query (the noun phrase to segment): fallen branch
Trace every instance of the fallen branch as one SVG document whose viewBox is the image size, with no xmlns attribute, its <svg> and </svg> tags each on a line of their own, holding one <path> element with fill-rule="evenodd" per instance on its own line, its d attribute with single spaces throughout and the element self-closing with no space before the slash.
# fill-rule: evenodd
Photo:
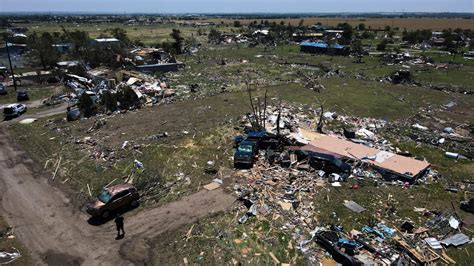
<svg viewBox="0 0 474 266">
<path fill-rule="evenodd" d="M 89 195 L 92 197 L 92 195 L 90 187 L 88 183 L 87 182 L 87 187 Z"/>
<path fill-rule="evenodd" d="M 117 178 L 114 179 L 105 186 L 103 187 L 106 188 L 116 181 Z"/>
<path fill-rule="evenodd" d="M 62 159 L 62 157 L 60 156 L 57 166 L 53 175 L 52 180 L 54 180 L 56 176 L 58 170 Z"/>
</svg>

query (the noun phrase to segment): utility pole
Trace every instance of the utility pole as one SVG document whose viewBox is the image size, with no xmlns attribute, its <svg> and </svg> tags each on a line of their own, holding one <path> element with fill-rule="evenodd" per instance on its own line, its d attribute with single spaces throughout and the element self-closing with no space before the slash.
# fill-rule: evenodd
<svg viewBox="0 0 474 266">
<path fill-rule="evenodd" d="M 17 91 L 17 83 L 15 78 L 14 71 L 12 66 L 10 54 L 9 49 L 8 42 L 7 40 L 5 41 L 7 53 L 10 67 L 10 70 L 12 75 L 14 87 L 15 91 Z"/>
</svg>

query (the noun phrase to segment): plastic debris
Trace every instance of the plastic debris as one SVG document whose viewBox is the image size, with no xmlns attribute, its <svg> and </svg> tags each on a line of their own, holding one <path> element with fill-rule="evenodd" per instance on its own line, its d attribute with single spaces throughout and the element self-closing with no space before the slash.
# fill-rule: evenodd
<svg viewBox="0 0 474 266">
<path fill-rule="evenodd" d="M 345 200 L 343 204 L 346 207 L 355 212 L 359 212 L 358 213 L 365 211 L 366 209 L 355 202 L 353 201 L 349 201 Z"/>
</svg>

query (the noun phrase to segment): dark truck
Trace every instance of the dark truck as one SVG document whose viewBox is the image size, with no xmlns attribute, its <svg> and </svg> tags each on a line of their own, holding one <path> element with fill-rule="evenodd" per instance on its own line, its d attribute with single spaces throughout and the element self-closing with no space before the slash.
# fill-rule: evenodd
<svg viewBox="0 0 474 266">
<path fill-rule="evenodd" d="M 241 141 L 238 145 L 234 154 L 234 167 L 238 168 L 242 167 L 246 167 L 251 168 L 253 165 L 256 156 L 258 151 L 258 141 L 254 140 L 248 140 L 246 139 Z"/>
<path fill-rule="evenodd" d="M 269 149 L 267 148 L 275 149 L 278 145 L 278 141 L 276 137 L 270 134 L 265 131 L 248 131 L 245 136 L 239 136 L 234 139 L 234 145 L 236 149 L 234 156 L 234 168 L 250 168 L 252 167 L 259 149 Z"/>
</svg>

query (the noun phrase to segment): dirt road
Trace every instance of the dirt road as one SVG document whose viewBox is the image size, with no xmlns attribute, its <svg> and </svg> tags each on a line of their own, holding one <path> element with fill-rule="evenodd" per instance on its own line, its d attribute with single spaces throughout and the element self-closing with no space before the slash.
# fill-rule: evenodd
<svg viewBox="0 0 474 266">
<path fill-rule="evenodd" d="M 231 207 L 235 198 L 221 190 L 207 191 L 203 190 L 174 202 L 159 207 L 148 209 L 138 209 L 124 215 L 126 236 L 121 240 L 115 240 L 116 233 L 114 221 L 98 226 L 89 225 L 87 221 L 88 216 L 73 205 L 63 192 L 48 183 L 48 177 L 35 170 L 35 164 L 28 156 L 12 143 L 4 128 L 0 127 L 0 191 L 1 199 L 0 212 L 3 217 L 14 229 L 15 235 L 31 251 L 33 258 L 37 260 L 38 264 L 63 265 L 127 265 L 148 260 L 149 242 L 167 230 L 172 230 L 193 222 L 214 212 L 222 211 Z"/>
<path fill-rule="evenodd" d="M 31 109 L 24 114 L 19 117 L 6 121 L 0 121 L 0 127 L 2 126 L 6 126 L 12 124 L 17 123 L 22 120 L 29 118 L 33 118 L 36 119 L 48 117 L 60 114 L 62 114 L 66 115 L 66 110 L 68 105 L 67 103 L 63 103 L 63 104 L 58 105 L 53 108 L 47 109 L 46 110 L 35 113 L 31 113 Z M 1 108 L 0 106 L 0 110 L 2 110 Z M 2 118 L 3 120 L 3 115 Z"/>
</svg>

